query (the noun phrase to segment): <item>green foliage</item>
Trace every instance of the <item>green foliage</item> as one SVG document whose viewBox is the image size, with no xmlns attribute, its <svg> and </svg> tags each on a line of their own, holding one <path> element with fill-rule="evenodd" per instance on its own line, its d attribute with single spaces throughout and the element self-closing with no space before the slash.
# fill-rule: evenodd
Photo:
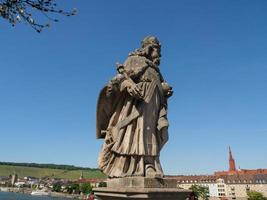
<svg viewBox="0 0 267 200">
<path fill-rule="evenodd" d="M 29 167 L 25 166 L 5 165 L 0 165 L 0 176 L 4 176 L 7 177 L 11 174 L 17 173 L 19 177 L 21 177 L 30 176 L 38 178 L 48 177 L 51 178 L 58 178 L 74 180 L 79 178 L 81 174 L 81 170 L 74 170 L 54 169 L 49 168 Z M 83 170 L 82 169 L 84 178 L 106 178 L 106 177 L 100 170 L 92 169 L 86 169 L 88 170 Z"/>
<path fill-rule="evenodd" d="M 34 190 L 39 188 L 38 187 L 37 185 L 32 185 L 32 189 Z"/>
<path fill-rule="evenodd" d="M 92 168 L 79 167 L 71 165 L 66 165 L 50 164 L 46 164 L 30 163 L 22 163 L 6 162 L 0 162 L 0 165 L 16 166 L 29 167 L 42 168 L 55 169 L 72 170 L 90 170 L 94 171 L 94 170 L 98 171 L 98 169 Z"/>
<path fill-rule="evenodd" d="M 72 194 L 72 188 L 70 184 L 67 188 L 67 193 Z"/>
<path fill-rule="evenodd" d="M 84 194 L 88 194 L 92 192 L 92 187 L 90 183 L 84 183 L 80 185 L 80 191 Z"/>
<path fill-rule="evenodd" d="M 107 187 L 107 183 L 105 182 L 100 182 L 98 186 L 99 187 Z"/>
<path fill-rule="evenodd" d="M 201 186 L 197 185 L 192 185 L 190 188 L 195 194 L 198 198 L 203 198 L 201 199 L 208 200 L 209 198 L 209 191 L 208 187 Z"/>
<path fill-rule="evenodd" d="M 267 200 L 267 197 L 264 197 L 262 193 L 255 191 L 249 191 L 248 193 L 247 191 L 248 199 L 249 200 Z"/>
<path fill-rule="evenodd" d="M 55 192 L 60 192 L 61 190 L 61 184 L 60 183 L 56 183 L 54 184 L 53 185 L 53 189 L 51 189 Z"/>
<path fill-rule="evenodd" d="M 68 192 L 69 190 L 69 193 L 75 194 L 79 194 L 80 192 L 80 188 L 79 184 L 75 183 L 73 183 L 72 185 L 71 183 L 71 187 L 70 185 Z"/>
</svg>

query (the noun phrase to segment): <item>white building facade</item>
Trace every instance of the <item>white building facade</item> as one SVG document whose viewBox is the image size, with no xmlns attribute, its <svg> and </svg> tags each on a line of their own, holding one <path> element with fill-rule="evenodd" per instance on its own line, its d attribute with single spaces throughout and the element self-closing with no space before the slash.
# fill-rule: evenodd
<svg viewBox="0 0 267 200">
<path fill-rule="evenodd" d="M 262 193 L 267 198 L 267 175 L 262 174 L 260 175 L 230 175 L 222 177 L 210 176 L 186 176 L 176 177 L 177 181 L 177 185 L 179 188 L 188 189 L 193 185 L 197 185 L 207 187 L 209 190 L 209 196 L 213 199 L 247 199 L 247 193 L 250 191 L 256 191 Z"/>
</svg>

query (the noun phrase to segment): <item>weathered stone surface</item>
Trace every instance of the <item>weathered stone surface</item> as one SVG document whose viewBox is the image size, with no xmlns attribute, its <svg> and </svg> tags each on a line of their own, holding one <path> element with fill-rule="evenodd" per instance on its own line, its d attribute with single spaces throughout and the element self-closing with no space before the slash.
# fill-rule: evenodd
<svg viewBox="0 0 267 200">
<path fill-rule="evenodd" d="M 96 137 L 104 139 L 104 143 L 98 161 L 99 167 L 109 178 L 106 188 L 94 188 L 93 190 L 96 196 L 104 200 L 138 199 L 163 200 L 185 200 L 189 195 L 190 191 L 178 189 L 175 180 L 169 179 L 165 179 L 159 158 L 160 152 L 165 144 L 168 140 L 168 128 L 169 124 L 167 119 L 168 99 L 173 93 L 172 88 L 163 77 L 159 69 L 161 54 L 161 45 L 157 38 L 152 36 L 148 36 L 141 42 L 141 48 L 129 54 L 129 56 L 123 64 L 117 64 L 117 75 L 104 87 L 100 93 L 97 105 L 97 118 Z"/>
<path fill-rule="evenodd" d="M 185 200 L 189 195 L 190 191 L 174 188 L 95 188 L 94 190 L 94 194 L 102 200 L 119 200 L 126 199 L 151 200 Z"/>
<path fill-rule="evenodd" d="M 171 199 L 180 200 L 185 200 L 189 195 L 190 191 L 186 190 L 178 189 L 176 185 L 176 181 L 173 179 L 160 179 L 141 177 L 127 177 L 125 178 L 117 178 L 109 179 L 107 183 L 108 188 L 93 188 L 94 192 L 97 197 L 101 198 L 101 200 L 109 200 L 132 199 L 148 199 L 155 200 L 159 199 L 164 200 L 173 200 Z"/>
<path fill-rule="evenodd" d="M 160 152 L 163 147 L 168 140 L 168 130 L 167 107 L 168 99 L 173 93 L 172 88 L 163 77 L 160 71 L 161 45 L 158 39 L 152 36 L 148 36 L 143 40 L 139 49 L 129 54 L 129 56 L 123 64 L 117 64 L 117 75 L 112 78 L 105 87 L 101 90 L 98 101 L 97 106 L 96 134 L 97 138 L 104 138 L 104 143 L 98 161 L 99 168 L 109 177 L 113 178 L 137 176 L 155 178 L 162 178 L 164 174 L 159 160 Z"/>
<path fill-rule="evenodd" d="M 154 178 L 138 177 L 128 177 L 124 178 L 117 178 L 109 179 L 107 182 L 107 187 L 114 188 L 175 188 L 177 187 L 177 183 L 176 180 L 172 179 L 158 179 Z"/>
</svg>

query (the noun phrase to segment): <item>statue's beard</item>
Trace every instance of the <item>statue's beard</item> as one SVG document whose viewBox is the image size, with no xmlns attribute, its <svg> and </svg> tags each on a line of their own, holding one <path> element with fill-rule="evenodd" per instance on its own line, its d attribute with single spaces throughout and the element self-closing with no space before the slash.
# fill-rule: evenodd
<svg viewBox="0 0 267 200">
<path fill-rule="evenodd" d="M 154 64 L 158 66 L 160 63 L 160 50 L 155 48 L 154 48 L 152 52 L 151 53 L 151 59 Z"/>
<path fill-rule="evenodd" d="M 157 58 L 153 58 L 152 62 L 157 66 L 160 65 L 160 58 L 158 56 Z"/>
</svg>

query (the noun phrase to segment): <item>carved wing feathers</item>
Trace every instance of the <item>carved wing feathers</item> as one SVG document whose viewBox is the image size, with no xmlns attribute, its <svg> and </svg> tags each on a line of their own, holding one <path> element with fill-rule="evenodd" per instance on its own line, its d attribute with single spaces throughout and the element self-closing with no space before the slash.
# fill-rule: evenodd
<svg viewBox="0 0 267 200">
<path fill-rule="evenodd" d="M 107 87 L 106 85 L 101 91 L 99 95 L 97 104 L 96 123 L 96 137 L 97 139 L 101 138 L 105 138 L 106 132 L 105 132 L 109 124 L 110 119 L 114 111 L 116 104 L 118 98 L 120 98 L 121 94 L 120 92 L 113 91 L 113 93 L 109 96 L 106 95 Z"/>
</svg>

